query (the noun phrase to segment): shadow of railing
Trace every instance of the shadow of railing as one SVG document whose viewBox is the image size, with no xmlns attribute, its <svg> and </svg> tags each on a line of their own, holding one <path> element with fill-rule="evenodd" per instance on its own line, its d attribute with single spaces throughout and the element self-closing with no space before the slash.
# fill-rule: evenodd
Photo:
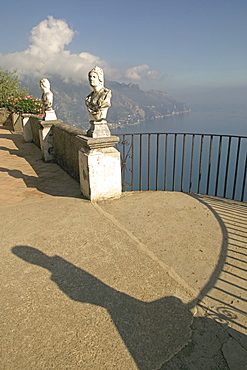
<svg viewBox="0 0 247 370">
<path fill-rule="evenodd" d="M 199 195 L 190 195 L 197 199 L 209 208 L 214 214 L 221 226 L 223 237 L 223 243 L 221 253 L 218 264 L 209 281 L 202 290 L 197 298 L 199 299 L 198 306 L 202 307 L 207 312 L 207 316 L 213 318 L 222 323 L 226 323 L 232 327 L 247 330 L 247 311 L 246 307 L 247 301 L 247 290 L 246 286 L 247 278 L 247 232 L 246 228 L 247 222 L 247 204 L 239 202 L 227 200 L 221 198 Z M 195 304 L 196 300 L 190 304 Z"/>
</svg>

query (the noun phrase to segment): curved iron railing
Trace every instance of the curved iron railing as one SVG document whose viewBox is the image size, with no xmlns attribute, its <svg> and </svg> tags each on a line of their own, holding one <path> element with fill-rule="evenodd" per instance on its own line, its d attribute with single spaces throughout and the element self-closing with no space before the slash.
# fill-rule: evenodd
<svg viewBox="0 0 247 370">
<path fill-rule="evenodd" d="M 218 135 L 191 133 L 142 133 L 138 134 L 125 134 L 119 135 L 120 140 L 116 147 L 121 152 L 123 190 L 164 190 L 213 195 L 226 198 L 243 201 L 247 201 L 247 136 L 240 136 Z"/>
</svg>

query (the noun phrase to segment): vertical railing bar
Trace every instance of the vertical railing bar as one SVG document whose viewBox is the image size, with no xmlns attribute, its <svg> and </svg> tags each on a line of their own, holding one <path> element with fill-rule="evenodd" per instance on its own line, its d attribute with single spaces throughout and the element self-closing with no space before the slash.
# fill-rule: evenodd
<svg viewBox="0 0 247 370">
<path fill-rule="evenodd" d="M 126 162 L 125 145 L 125 134 L 123 134 L 122 144 L 123 146 L 123 153 L 122 170 L 123 174 L 122 179 L 123 187 L 123 191 L 127 190 L 126 189 Z"/>
<path fill-rule="evenodd" d="M 241 201 L 243 202 L 244 199 L 245 187 L 247 175 L 247 154 L 246 152 L 245 163 L 244 168 L 243 181 L 242 188 Z"/>
<path fill-rule="evenodd" d="M 211 169 L 212 153 L 212 147 L 213 139 L 213 135 L 210 135 L 210 143 L 208 159 L 208 173 L 207 180 L 206 195 L 208 195 L 209 187 L 210 177 L 211 173 Z"/>
<path fill-rule="evenodd" d="M 140 134 L 140 155 L 139 153 L 140 157 L 140 165 L 139 180 L 139 189 L 142 190 L 142 134 Z"/>
<path fill-rule="evenodd" d="M 150 190 L 150 176 L 151 178 L 150 173 L 150 132 L 148 135 L 148 190 Z"/>
<path fill-rule="evenodd" d="M 199 169 L 198 184 L 197 193 L 200 193 L 201 180 L 202 172 L 202 155 L 203 151 L 204 139 L 204 135 L 201 136 L 200 145 L 200 154 L 199 165 Z"/>
<path fill-rule="evenodd" d="M 165 136 L 166 134 L 165 145 L 165 162 L 164 177 L 164 192 L 166 189 L 167 173 L 167 169 L 168 153 L 168 135 L 166 132 Z"/>
<path fill-rule="evenodd" d="M 175 133 L 155 133 L 156 137 L 156 163 L 155 186 L 157 191 L 159 188 L 159 177 L 164 178 L 164 190 L 167 190 L 167 180 L 170 184 L 170 177 L 168 170 L 169 153 L 171 154 L 170 169 L 172 188 L 173 192 L 176 187 L 176 180 L 178 180 L 178 189 L 180 184 L 180 192 L 185 190 L 187 158 L 186 153 L 191 156 L 188 160 L 190 166 L 189 181 L 189 193 L 195 188 L 197 192 L 202 192 L 202 181 L 204 178 L 204 168 L 206 168 L 206 194 L 208 194 L 212 185 L 211 193 L 218 195 L 222 186 L 222 195 L 225 199 L 228 193 L 228 198 L 241 200 L 245 199 L 246 193 L 247 171 L 247 157 L 244 158 L 242 140 L 247 138 L 246 137 L 227 135 L 223 135 Z M 144 164 L 148 175 L 148 190 L 150 190 L 152 182 L 152 162 L 152 138 L 151 133 L 141 134 L 125 134 L 119 135 L 122 139 L 122 167 L 122 180 L 123 192 L 130 188 L 134 189 L 135 184 L 139 175 L 139 189 L 142 190 L 143 186 L 143 176 Z M 195 161 L 197 153 L 197 135 L 200 135 L 199 161 L 199 175 L 194 183 L 194 178 L 198 168 L 195 169 Z M 164 175 L 160 171 L 160 161 L 159 157 L 165 155 L 164 162 Z M 135 162 L 139 152 L 139 174 L 136 174 Z M 178 159 L 178 135 L 181 135 L 181 146 Z M 205 137 L 210 135 L 210 143 L 207 142 L 207 150 L 205 153 Z M 234 147 L 235 166 L 231 166 L 231 159 Z M 170 136 L 174 137 L 173 146 L 169 149 L 169 145 Z M 131 155 L 132 169 L 128 170 L 128 159 Z M 135 154 L 135 141 L 139 142 L 140 147 Z M 161 145 L 161 135 L 165 135 L 164 144 L 162 140 L 162 153 L 160 153 Z M 215 168 L 216 174 L 212 180 L 212 172 Z M 234 184 L 229 188 L 230 177 Z M 215 161 L 213 161 L 214 147 L 216 150 L 215 156 Z M 188 135 L 192 135 L 192 141 L 188 140 Z M 181 167 L 181 171 L 177 175 L 178 167 Z M 145 148 L 145 159 L 142 155 Z M 237 140 L 233 146 L 233 138 Z M 148 148 L 148 154 L 146 154 L 146 148 Z M 145 135 L 145 144 L 144 142 L 143 135 Z M 218 139 L 214 144 L 215 137 Z M 191 154 L 189 151 L 191 144 Z M 223 149 L 225 154 L 223 159 Z M 166 146 L 163 150 L 163 144 Z M 127 145 L 130 145 L 129 150 Z"/>
<path fill-rule="evenodd" d="M 237 177 L 238 169 L 239 157 L 240 149 L 241 137 L 239 137 L 238 140 L 237 152 L 236 161 L 235 168 L 234 183 L 232 195 L 232 199 L 234 199 L 235 195 L 236 185 Z"/>
<path fill-rule="evenodd" d="M 175 132 L 174 137 L 174 156 L 173 160 L 174 158 L 173 167 L 173 178 L 172 189 L 174 192 L 175 187 L 175 183 L 176 169 L 176 153 L 177 139 L 177 135 Z"/>
<path fill-rule="evenodd" d="M 224 186 L 224 191 L 223 195 L 224 199 L 226 195 L 227 183 L 228 178 L 229 164 L 230 157 L 231 145 L 231 139 L 232 139 L 230 135 L 228 142 L 227 158 L 226 161 L 225 173 Z"/>
<path fill-rule="evenodd" d="M 157 134 L 156 150 L 156 192 L 158 189 L 158 166 L 159 162 L 158 164 L 159 160 L 158 162 L 159 152 L 159 134 Z"/>
<path fill-rule="evenodd" d="M 191 152 L 191 156 L 190 171 L 190 181 L 189 192 L 191 192 L 192 186 L 192 177 L 193 171 L 194 155 L 194 144 L 195 134 L 193 134 L 192 137 L 192 141 L 191 145 L 192 147 Z"/>
<path fill-rule="evenodd" d="M 222 139 L 222 135 L 220 135 L 220 138 L 218 148 L 218 159 L 217 166 L 216 177 L 215 190 L 214 195 L 217 195 L 218 193 L 218 187 L 219 179 L 220 175 L 219 174 L 221 158 Z"/>
<path fill-rule="evenodd" d="M 131 189 L 133 192 L 134 188 L 134 134 L 131 134 L 131 138 L 132 150 L 132 177 L 131 179 L 132 189 Z"/>
<path fill-rule="evenodd" d="M 182 166 L 181 181 L 180 189 L 183 193 L 184 181 L 184 168 L 185 156 L 186 140 L 186 134 L 183 134 L 183 145 L 182 160 Z"/>
</svg>

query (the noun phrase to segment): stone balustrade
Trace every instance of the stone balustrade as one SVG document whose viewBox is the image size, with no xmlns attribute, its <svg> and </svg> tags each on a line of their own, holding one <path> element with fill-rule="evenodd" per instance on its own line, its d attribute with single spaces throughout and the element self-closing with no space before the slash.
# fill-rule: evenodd
<svg viewBox="0 0 247 370">
<path fill-rule="evenodd" d="M 66 172 L 80 183 L 83 195 L 90 200 L 95 201 L 111 198 L 118 198 L 121 194 L 121 175 L 120 154 L 113 146 L 118 142 L 119 138 L 114 136 L 94 138 L 87 136 L 87 132 L 67 125 L 60 120 L 45 121 L 36 115 L 28 115 L 26 114 L 18 117 L 18 131 L 15 127 L 14 122 L 12 127 L 15 131 L 23 134 L 25 142 L 33 142 L 40 148 L 44 162 L 55 162 L 63 168 Z"/>
</svg>

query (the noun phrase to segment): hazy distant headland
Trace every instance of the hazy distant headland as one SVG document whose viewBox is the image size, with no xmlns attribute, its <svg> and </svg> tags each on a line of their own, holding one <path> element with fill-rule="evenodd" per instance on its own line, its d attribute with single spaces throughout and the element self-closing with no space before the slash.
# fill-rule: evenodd
<svg viewBox="0 0 247 370">
<path fill-rule="evenodd" d="M 111 81 L 106 81 L 104 85 L 112 90 L 112 105 L 109 111 L 107 119 L 111 127 L 122 127 L 139 123 L 146 120 L 152 120 L 157 118 L 161 118 L 190 111 L 189 107 L 184 103 L 173 98 L 165 92 L 154 90 L 144 91 L 140 89 L 139 85 L 130 83 L 128 84 Z M 61 78 L 52 76 L 50 80 L 54 97 L 54 107 L 59 118 L 63 120 L 66 124 L 79 128 L 88 128 L 88 113 L 85 104 L 85 97 L 91 92 L 88 83 L 75 84 L 71 82 L 64 82 Z M 30 94 L 38 97 L 42 94 L 39 85 L 39 81 L 31 79 L 23 81 L 24 86 L 29 87 Z"/>
</svg>

